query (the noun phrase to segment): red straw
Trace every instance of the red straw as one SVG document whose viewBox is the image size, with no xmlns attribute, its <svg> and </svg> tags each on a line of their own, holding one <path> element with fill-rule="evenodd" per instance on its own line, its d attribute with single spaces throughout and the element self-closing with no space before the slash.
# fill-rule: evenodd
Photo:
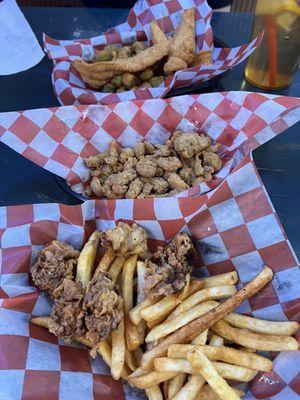
<svg viewBox="0 0 300 400">
<path fill-rule="evenodd" d="M 268 40 L 269 54 L 269 83 L 270 87 L 274 87 L 276 85 L 277 65 L 277 51 L 276 30 L 276 25 L 271 15 L 266 15 L 265 18 L 265 26 Z"/>
</svg>

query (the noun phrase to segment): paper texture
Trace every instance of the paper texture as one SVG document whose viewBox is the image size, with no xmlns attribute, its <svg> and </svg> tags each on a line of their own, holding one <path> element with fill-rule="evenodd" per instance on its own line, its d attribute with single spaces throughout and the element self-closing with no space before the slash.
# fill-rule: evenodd
<svg viewBox="0 0 300 400">
<path fill-rule="evenodd" d="M 30 26 L 14 0 L 5 0 L 0 3 L 0 75 L 8 75 L 17 73 L 28 69 L 39 63 L 44 56 L 44 54 Z"/>
</svg>

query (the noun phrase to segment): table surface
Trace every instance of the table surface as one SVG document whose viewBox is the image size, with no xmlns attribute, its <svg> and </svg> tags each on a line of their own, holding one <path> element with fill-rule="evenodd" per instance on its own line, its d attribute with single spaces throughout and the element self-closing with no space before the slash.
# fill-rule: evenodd
<svg viewBox="0 0 300 400">
<path fill-rule="evenodd" d="M 298 133 L 300 125 L 299 123 L 253 152 L 254 160 L 260 174 L 286 232 L 298 256 L 300 256 L 300 237 L 298 230 L 300 195 L 300 176 L 299 172 L 300 164 L 300 137 Z M 48 202 L 59 202 L 67 204 L 77 204 L 82 202 L 65 190 L 54 175 L 39 167 L 16 153 L 5 145 L 0 142 L 0 205 L 5 205 Z M 128 9 L 86 8 L 33 8 L 28 7 L 22 9 L 40 43 L 42 39 L 42 32 L 46 32 L 50 36 L 60 39 L 85 38 L 98 35 L 110 27 L 123 22 L 128 14 Z M 0 112 L 18 110 L 57 106 L 58 102 L 52 91 L 51 78 L 52 63 L 45 57 L 38 65 L 27 71 L 21 73 L 0 78 Z M 212 23 L 215 37 L 225 42 L 230 48 L 245 43 L 249 40 L 252 22 L 251 14 L 214 13 Z M 243 80 L 244 62 L 219 79 L 204 92 L 236 90 L 260 91 Z M 299 70 L 290 88 L 275 92 L 282 95 L 300 96 L 300 75 Z M 203 92 L 199 90 L 193 93 Z"/>
</svg>

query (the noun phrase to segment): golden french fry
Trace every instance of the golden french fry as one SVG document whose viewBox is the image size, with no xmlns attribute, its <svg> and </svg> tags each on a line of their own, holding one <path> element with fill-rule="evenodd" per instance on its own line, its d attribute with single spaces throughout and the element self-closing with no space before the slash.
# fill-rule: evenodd
<svg viewBox="0 0 300 400">
<path fill-rule="evenodd" d="M 146 393 L 149 400 L 163 400 L 163 397 L 159 386 L 157 385 L 154 386 L 150 388 L 145 390 Z"/>
<path fill-rule="evenodd" d="M 137 261 L 137 255 L 131 255 L 126 261 L 123 268 L 122 279 L 122 291 L 124 302 L 124 310 L 126 315 L 129 313 L 132 308 L 133 304 L 133 285 L 134 275 L 136 267 Z"/>
<path fill-rule="evenodd" d="M 132 371 L 136 370 L 138 363 L 136 363 L 135 358 L 133 352 L 132 352 L 127 349 L 125 349 L 125 361 L 128 366 L 131 370 Z"/>
<path fill-rule="evenodd" d="M 261 351 L 281 351 L 298 350 L 299 346 L 297 340 L 292 337 L 288 336 L 266 335 L 251 332 L 243 329 L 235 328 L 231 327 L 227 322 L 223 321 L 219 321 L 211 327 L 212 331 L 216 333 L 226 339 L 236 343 L 242 346 Z"/>
<path fill-rule="evenodd" d="M 139 337 L 139 340 L 141 346 L 144 343 L 145 339 L 146 325 L 145 321 L 142 320 L 138 325 L 136 325 Z"/>
<path fill-rule="evenodd" d="M 139 372 L 134 372 L 130 375 L 127 378 L 128 382 L 132 385 L 138 388 L 143 389 L 151 388 L 152 386 L 157 385 L 164 381 L 168 380 L 172 378 L 178 374 L 178 372 L 168 372 L 146 371 L 142 371 L 141 369 L 137 371 Z"/>
<path fill-rule="evenodd" d="M 186 378 L 186 374 L 184 373 L 179 373 L 178 375 L 173 378 L 169 380 L 168 391 L 168 395 L 165 397 L 168 399 L 173 399 L 175 396 L 181 389 L 185 382 Z"/>
<path fill-rule="evenodd" d="M 226 322 L 235 327 L 243 329 L 247 329 L 253 332 L 257 333 L 273 335 L 278 335 L 287 336 L 294 335 L 298 331 L 299 327 L 299 323 L 296 321 L 286 321 L 282 322 L 274 321 L 263 320 L 235 313 L 231 313 L 224 318 Z"/>
<path fill-rule="evenodd" d="M 173 294 L 163 298 L 159 301 L 152 305 L 143 309 L 141 313 L 142 318 L 148 322 L 151 322 L 164 319 L 180 302 L 183 298 L 179 299 L 180 294 Z M 186 295 L 190 295 L 194 293 L 202 288 L 204 284 L 204 282 L 200 280 L 191 280 L 189 287 L 189 291 Z"/>
<path fill-rule="evenodd" d="M 208 334 L 208 329 L 207 329 L 201 333 L 192 340 L 191 344 L 198 345 L 205 345 L 207 340 Z"/>
<path fill-rule="evenodd" d="M 261 273 L 259 274 L 250 282 L 230 298 L 216 308 L 179 329 L 167 337 L 165 339 L 152 349 L 143 354 L 142 365 L 142 369 L 151 369 L 153 365 L 153 360 L 157 357 L 165 355 L 169 346 L 175 343 L 187 343 L 193 340 L 198 335 L 205 330 L 209 328 L 236 308 L 246 299 L 254 295 L 268 283 L 272 279 L 273 275 L 272 270 L 268 267 L 264 267 Z"/>
<path fill-rule="evenodd" d="M 188 352 L 187 357 L 191 364 L 193 368 L 198 369 L 202 376 L 208 383 L 221 400 L 239 400 L 239 397 L 228 384 L 220 375 L 210 360 L 198 349 L 194 348 Z"/>
<path fill-rule="evenodd" d="M 137 276 L 138 280 L 137 295 L 137 302 L 138 304 L 145 300 L 146 296 L 144 289 L 145 283 L 145 277 L 146 267 L 145 263 L 141 261 L 137 261 Z"/>
<path fill-rule="evenodd" d="M 121 377 L 125 362 L 125 345 L 124 324 L 124 320 L 123 316 L 121 321 L 116 329 L 112 331 L 112 342 L 111 365 L 111 373 L 114 379 L 118 380 Z"/>
<path fill-rule="evenodd" d="M 112 280 L 116 283 L 118 278 L 122 271 L 124 264 L 126 260 L 125 257 L 121 256 L 118 256 L 113 262 L 109 270 L 109 274 Z"/>
<path fill-rule="evenodd" d="M 174 397 L 172 400 L 192 400 L 194 399 L 201 388 L 205 383 L 205 382 L 204 378 L 200 375 L 191 375 L 188 380 L 188 381 Z"/>
<path fill-rule="evenodd" d="M 111 265 L 115 258 L 115 255 L 112 248 L 108 248 L 105 253 L 101 259 L 97 268 L 94 275 L 97 276 L 100 272 L 104 272 L 108 271 Z"/>
<path fill-rule="evenodd" d="M 162 385 L 163 398 L 165 399 L 169 398 L 168 397 L 167 398 L 168 394 L 169 381 L 164 381 Z"/>
<path fill-rule="evenodd" d="M 138 325 L 142 320 L 141 311 L 145 308 L 149 307 L 149 306 L 154 304 L 159 300 L 152 300 L 148 298 L 147 298 L 140 303 L 139 303 L 133 308 L 130 310 L 129 315 L 130 318 L 132 322 L 136 325 Z"/>
<path fill-rule="evenodd" d="M 185 359 L 179 359 L 164 357 L 154 359 L 154 364 L 155 370 L 159 373 L 187 373 L 193 375 L 199 375 L 200 371 L 196 368 L 193 368 L 189 361 Z M 258 371 L 249 368 L 233 365 L 227 363 L 221 362 L 213 362 L 213 364 L 219 373 L 226 379 L 231 379 L 243 382 L 248 382 L 253 379 L 256 375 Z"/>
<path fill-rule="evenodd" d="M 266 372 L 272 370 L 272 362 L 268 359 L 259 355 L 242 351 L 232 348 L 224 346 L 200 345 L 184 345 L 176 344 L 170 346 L 168 350 L 168 357 L 173 358 L 180 358 L 178 359 L 186 358 L 189 351 L 196 349 L 200 350 L 206 357 L 213 361 L 221 361 L 240 366 L 249 368 L 255 370 L 262 371 Z"/>
<path fill-rule="evenodd" d="M 125 321 L 125 332 L 126 346 L 128 350 L 132 351 L 139 347 L 140 343 L 140 335 L 136 325 L 134 325 L 126 316 Z"/>
<path fill-rule="evenodd" d="M 131 354 L 133 355 L 134 361 L 136 365 L 140 365 L 143 354 L 143 352 L 141 348 L 142 347 L 139 347 L 135 349 Z"/>
<path fill-rule="evenodd" d="M 31 319 L 31 322 L 36 325 L 49 329 L 50 319 L 52 318 L 45 316 L 41 317 L 35 317 Z M 91 348 L 93 347 L 92 343 L 87 339 L 84 337 L 76 337 L 78 338 L 74 339 L 75 341 L 88 347 Z"/>
<path fill-rule="evenodd" d="M 209 311 L 218 306 L 220 303 L 212 301 L 204 302 L 177 316 L 168 322 L 165 322 L 153 328 L 148 334 L 145 339 L 146 343 L 149 342 L 155 341 L 161 338 L 166 336 L 172 332 L 173 332 L 197 318 L 205 314 Z"/>
<path fill-rule="evenodd" d="M 214 392 L 208 384 L 205 384 L 200 390 L 195 398 L 195 400 L 220 400 L 219 396 Z M 240 397 L 238 398 L 242 398 L 245 394 L 244 392 L 235 388 L 233 388 L 234 392 Z"/>
<path fill-rule="evenodd" d="M 185 299 L 185 298 L 189 296 L 190 290 L 191 279 L 190 274 L 187 274 L 186 277 L 185 281 L 185 285 L 183 289 L 180 293 L 178 297 L 178 299 L 180 302 Z"/>
<path fill-rule="evenodd" d="M 212 287 L 200 290 L 185 299 L 182 303 L 178 305 L 175 309 L 168 317 L 165 321 L 169 321 L 187 311 L 198 304 L 209 300 L 213 300 L 230 297 L 237 292 L 235 285 L 224 285 L 220 286 Z"/>
<path fill-rule="evenodd" d="M 221 337 L 217 335 L 213 334 L 210 339 L 209 344 L 209 345 L 214 346 L 223 346 L 224 344 L 224 339 Z"/>
<path fill-rule="evenodd" d="M 206 278 L 204 278 L 204 288 L 212 287 L 214 286 L 233 285 L 237 283 L 238 281 L 238 275 L 236 271 L 226 273 Z"/>
<path fill-rule="evenodd" d="M 77 263 L 76 280 L 84 286 L 89 282 L 91 278 L 94 265 L 95 258 L 96 256 L 99 243 L 100 236 L 100 232 L 96 230 L 92 234 L 80 253 Z"/>
</svg>

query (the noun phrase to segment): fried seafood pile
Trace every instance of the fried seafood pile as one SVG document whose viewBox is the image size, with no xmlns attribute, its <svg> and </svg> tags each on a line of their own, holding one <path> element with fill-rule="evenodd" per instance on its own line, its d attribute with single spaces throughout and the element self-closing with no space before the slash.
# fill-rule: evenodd
<svg viewBox="0 0 300 400">
<path fill-rule="evenodd" d="M 180 233 L 170 242 L 164 247 L 159 247 L 156 253 L 153 254 L 150 258 L 145 261 L 146 268 L 145 277 L 145 294 L 151 299 L 155 299 L 163 295 L 169 295 L 177 292 L 183 289 L 186 283 L 186 275 L 192 272 L 192 266 L 191 262 L 195 252 L 194 247 L 190 238 L 187 234 Z"/>
<path fill-rule="evenodd" d="M 299 324 L 295 321 L 267 321 L 236 313 L 234 310 L 265 287 L 273 278 L 273 271 L 267 266 L 249 282 L 238 290 L 238 273 L 234 271 L 199 279 L 191 275 L 195 252 L 191 239 L 186 233 L 179 233 L 167 244 L 145 259 L 144 255 L 147 251 L 147 233 L 139 225 L 119 222 L 116 227 L 103 232 L 95 231 L 86 243 L 80 253 L 65 243 L 54 241 L 41 251 L 32 270 L 33 279 L 36 284 L 50 292 L 54 299 L 51 316 L 33 317 L 31 322 L 48 330 L 67 342 L 76 341 L 90 348 L 92 358 L 99 354 L 108 366 L 114 379 L 123 379 L 136 388 L 143 389 L 150 400 L 181 400 L 204 399 L 239 400 L 245 393 L 231 386 L 232 382 L 249 383 L 257 374 L 271 371 L 273 366 L 271 360 L 257 352 L 297 351 L 300 345 L 292 335 L 297 335 Z M 185 146 L 179 141 L 176 145 L 177 150 L 186 156 L 193 156 L 201 148 L 200 143 L 191 141 L 189 146 Z M 100 241 L 106 251 L 97 263 L 97 257 Z"/>
<path fill-rule="evenodd" d="M 111 142 L 107 151 L 101 154 L 84 159 L 86 166 L 91 169 L 91 182 L 85 193 L 89 196 L 93 194 L 100 198 L 120 199 L 124 198 L 131 199 L 153 197 L 167 197 L 178 193 L 202 182 L 211 180 L 214 173 L 222 169 L 222 161 L 217 152 L 221 149 L 218 144 L 212 145 L 209 136 L 192 132 L 185 133 L 178 131 L 165 143 L 153 145 L 147 141 L 139 143 L 133 148 L 119 148 L 116 142 Z"/>
<path fill-rule="evenodd" d="M 170 75 L 179 70 L 188 68 L 189 66 L 198 64 L 203 65 L 211 64 L 211 51 L 205 51 L 195 54 L 195 33 L 194 8 L 185 11 L 183 15 L 182 20 L 175 32 L 173 37 L 168 38 L 153 20 L 150 25 L 153 46 L 149 46 L 142 42 L 138 42 L 118 48 L 117 46 L 111 45 L 105 46 L 103 50 L 95 50 L 95 55 L 92 62 L 87 62 L 81 59 L 74 60 L 74 67 L 80 74 L 84 82 L 93 88 L 98 89 L 102 92 L 107 93 L 119 93 L 128 90 L 156 87 L 162 84 L 166 76 Z"/>
</svg>

